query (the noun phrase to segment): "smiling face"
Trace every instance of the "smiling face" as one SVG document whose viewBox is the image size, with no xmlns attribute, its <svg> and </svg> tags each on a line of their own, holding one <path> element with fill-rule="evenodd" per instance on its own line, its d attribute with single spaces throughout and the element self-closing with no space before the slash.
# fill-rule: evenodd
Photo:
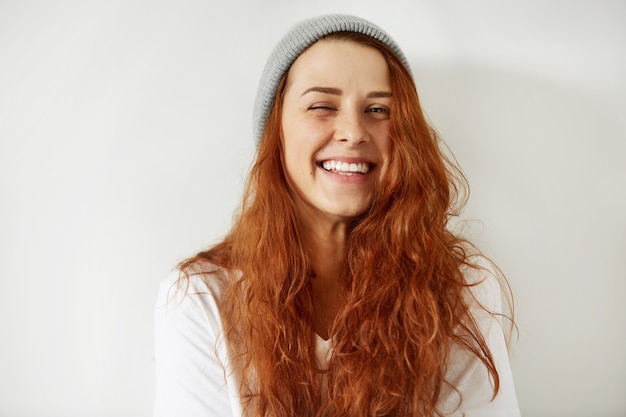
<svg viewBox="0 0 626 417">
<path fill-rule="evenodd" d="M 389 69 L 383 55 L 376 49 L 352 41 L 335 39 L 318 41 L 300 55 L 289 70 L 283 100 L 281 137 L 283 145 L 285 171 L 300 217 L 318 221 L 345 222 L 365 212 L 371 204 L 377 184 L 385 170 L 390 148 L 390 124 L 389 111 L 391 99 L 391 89 Z"/>
</svg>

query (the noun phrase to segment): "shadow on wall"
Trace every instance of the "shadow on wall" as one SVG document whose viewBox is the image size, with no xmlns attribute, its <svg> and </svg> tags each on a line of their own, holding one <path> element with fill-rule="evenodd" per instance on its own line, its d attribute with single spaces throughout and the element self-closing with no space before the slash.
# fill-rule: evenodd
<svg viewBox="0 0 626 417">
<path fill-rule="evenodd" d="M 622 182 L 626 177 L 626 167 L 623 162 L 626 151 L 626 122 L 618 119 L 618 93 L 600 93 L 526 77 L 475 68 L 442 69 L 420 68 L 415 75 L 423 106 L 428 117 L 458 159 L 472 186 L 471 209 L 480 208 L 481 215 L 497 221 L 500 215 L 514 214 L 515 224 L 508 224 L 509 228 L 521 227 L 519 238 L 536 239 L 533 229 L 537 228 L 544 239 L 553 234 L 567 235 L 569 242 L 576 236 L 598 233 L 605 239 L 614 233 L 625 231 L 622 213 L 626 212 L 626 194 Z"/>
<path fill-rule="evenodd" d="M 416 83 L 427 116 L 457 158 L 471 185 L 471 197 L 464 218 L 470 219 L 467 234 L 504 269 L 514 289 L 521 340 L 514 349 L 513 362 L 521 407 L 525 415 L 550 416 L 625 415 L 626 405 L 622 390 L 626 385 L 626 334 L 616 318 L 626 316 L 626 309 L 619 298 L 626 290 L 623 278 L 623 258 L 626 245 L 626 163 L 626 123 L 618 112 L 624 105 L 624 87 L 610 91 L 582 85 L 570 85 L 554 80 L 475 67 L 457 67 L 439 68 L 414 65 Z M 597 346 L 603 346 L 602 358 L 597 358 Z"/>
</svg>

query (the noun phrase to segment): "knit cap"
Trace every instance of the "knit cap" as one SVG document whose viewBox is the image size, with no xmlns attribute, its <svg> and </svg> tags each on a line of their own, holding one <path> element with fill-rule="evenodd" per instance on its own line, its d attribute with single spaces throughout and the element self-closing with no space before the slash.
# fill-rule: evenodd
<svg viewBox="0 0 626 417">
<path fill-rule="evenodd" d="M 356 32 L 376 39 L 387 45 L 400 59 L 410 73 L 410 67 L 406 58 L 396 42 L 384 31 L 373 23 L 356 16 L 339 14 L 332 14 L 312 18 L 295 25 L 281 40 L 273 50 L 264 68 L 258 90 L 253 113 L 254 133 L 257 142 L 260 141 L 268 115 L 274 102 L 278 85 L 283 77 L 300 54 L 308 47 L 324 36 L 337 32 Z"/>
</svg>

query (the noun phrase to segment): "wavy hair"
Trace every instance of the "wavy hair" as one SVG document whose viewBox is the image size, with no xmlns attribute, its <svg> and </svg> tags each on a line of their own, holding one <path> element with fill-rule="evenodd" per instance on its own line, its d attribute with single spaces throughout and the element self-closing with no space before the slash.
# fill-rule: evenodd
<svg viewBox="0 0 626 417">
<path fill-rule="evenodd" d="M 468 196 L 468 184 L 461 172 L 443 150 L 441 141 L 425 119 L 411 75 L 394 53 L 382 43 L 370 37 L 350 32 L 339 32 L 326 37 L 360 43 L 380 50 L 390 69 L 392 95 L 390 122 L 391 147 L 390 162 L 368 211 L 352 221 L 347 238 L 344 269 L 346 280 L 345 301 L 331 326 L 333 350 L 326 369 L 321 368 L 315 353 L 316 337 L 311 325 L 313 310 L 311 283 L 312 269 L 299 235 L 297 215 L 284 172 L 280 134 L 283 95 L 287 76 L 281 82 L 247 181 L 240 211 L 228 235 L 217 245 L 181 263 L 183 273 L 194 264 L 207 262 L 229 271 L 232 278 L 220 301 L 220 309 L 231 360 L 241 376 L 240 393 L 249 413 L 257 417 L 310 416 L 424 416 L 441 415 L 436 404 L 443 387 L 450 384 L 445 379 L 445 367 L 452 348 L 456 346 L 468 351 L 484 364 L 493 382 L 494 398 L 499 388 L 499 378 L 493 358 L 464 297 L 468 286 L 460 269 L 470 264 L 470 243 L 450 231 L 449 221 L 458 215 Z"/>
</svg>

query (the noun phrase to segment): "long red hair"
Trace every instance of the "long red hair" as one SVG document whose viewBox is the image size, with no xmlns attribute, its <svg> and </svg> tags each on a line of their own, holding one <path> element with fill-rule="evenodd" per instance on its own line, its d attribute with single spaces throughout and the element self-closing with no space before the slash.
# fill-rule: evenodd
<svg viewBox="0 0 626 417">
<path fill-rule="evenodd" d="M 464 294 L 468 287 L 460 268 L 469 263 L 468 242 L 450 231 L 449 222 L 465 203 L 468 187 L 464 177 L 442 150 L 439 138 L 425 120 L 411 75 L 394 53 L 382 43 L 370 37 L 349 32 L 341 32 L 328 36 L 367 45 L 380 51 L 389 65 L 392 89 L 390 162 L 369 210 L 352 222 L 347 240 L 344 269 L 346 278 L 346 300 L 331 326 L 333 352 L 326 369 L 320 369 L 315 351 L 316 338 L 311 325 L 313 307 L 310 281 L 312 274 L 310 262 L 300 240 L 296 211 L 283 170 L 280 134 L 284 78 L 279 87 L 246 185 L 240 213 L 230 232 L 222 242 L 182 263 L 180 267 L 183 272 L 193 264 L 210 263 L 231 272 L 230 283 L 222 298 L 220 307 L 226 340 L 234 367 L 241 375 L 240 394 L 249 414 L 256 416 L 430 416 L 438 414 L 437 401 L 445 381 L 445 366 L 452 346 L 469 351 L 484 364 L 493 382 L 495 396 L 499 388 L 499 377 L 491 354 L 471 314 Z"/>
</svg>

